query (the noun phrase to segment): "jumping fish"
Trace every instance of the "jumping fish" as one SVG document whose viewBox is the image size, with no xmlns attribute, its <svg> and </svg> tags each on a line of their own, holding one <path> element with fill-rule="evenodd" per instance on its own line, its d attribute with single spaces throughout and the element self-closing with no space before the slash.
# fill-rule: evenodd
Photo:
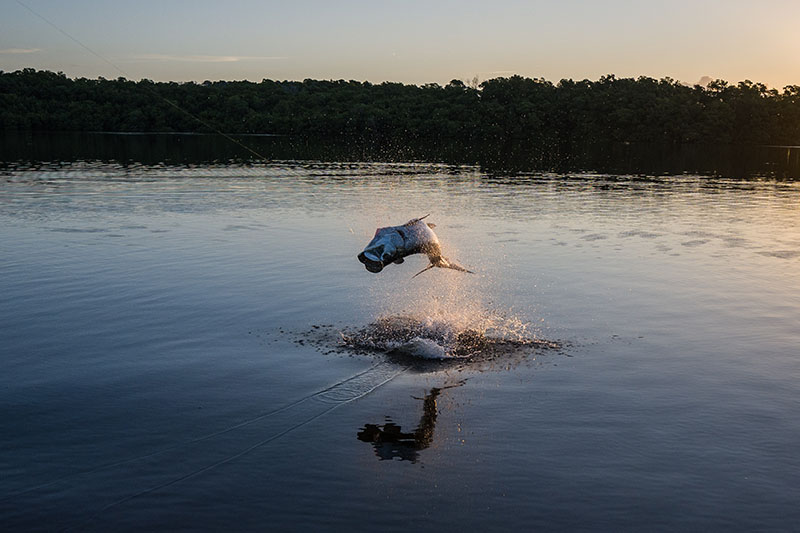
<svg viewBox="0 0 800 533">
<path fill-rule="evenodd" d="M 472 272 L 443 256 L 438 238 L 433 231 L 436 225 L 422 222 L 429 214 L 419 218 L 413 219 L 400 226 L 378 228 L 372 240 L 358 256 L 358 260 L 362 263 L 369 272 L 378 273 L 387 265 L 392 263 L 399 264 L 403 263 L 405 257 L 413 254 L 422 253 L 427 255 L 430 263 L 427 267 L 413 276 L 414 277 L 434 267 L 447 268 L 468 273 Z"/>
</svg>

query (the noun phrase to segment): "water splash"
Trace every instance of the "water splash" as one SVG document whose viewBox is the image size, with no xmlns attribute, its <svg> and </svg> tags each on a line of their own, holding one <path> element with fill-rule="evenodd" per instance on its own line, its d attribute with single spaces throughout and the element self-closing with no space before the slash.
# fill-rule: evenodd
<svg viewBox="0 0 800 533">
<path fill-rule="evenodd" d="M 373 322 L 361 328 L 347 329 L 340 334 L 343 347 L 357 352 L 382 353 L 390 355 L 432 360 L 486 360 L 505 355 L 522 354 L 538 349 L 558 349 L 562 346 L 557 342 L 541 339 L 531 332 L 527 324 L 516 317 L 487 312 L 475 314 L 459 312 L 451 313 L 439 311 L 420 314 L 413 313 L 381 316 Z"/>
</svg>

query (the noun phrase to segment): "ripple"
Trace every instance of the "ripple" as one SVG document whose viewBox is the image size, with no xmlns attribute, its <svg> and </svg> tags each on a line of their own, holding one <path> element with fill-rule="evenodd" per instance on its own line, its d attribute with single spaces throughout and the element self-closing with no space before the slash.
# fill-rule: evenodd
<svg viewBox="0 0 800 533">
<path fill-rule="evenodd" d="M 52 232 L 67 233 L 103 233 L 109 230 L 102 228 L 51 228 L 48 230 Z"/>
<path fill-rule="evenodd" d="M 591 241 L 604 240 L 608 238 L 606 235 L 594 233 L 592 234 L 585 235 L 579 238 L 586 241 Z"/>
<path fill-rule="evenodd" d="M 760 254 L 765 256 L 778 258 L 783 259 L 792 259 L 800 256 L 800 251 L 796 250 L 778 250 L 774 251 L 757 252 Z"/>
<path fill-rule="evenodd" d="M 638 237 L 646 239 L 652 239 L 663 236 L 663 234 L 650 232 L 641 230 L 631 230 L 618 233 L 620 238 L 634 237 Z"/>
<path fill-rule="evenodd" d="M 723 242 L 726 247 L 734 248 L 745 247 L 749 246 L 749 241 L 746 239 L 738 237 L 724 237 Z"/>
<path fill-rule="evenodd" d="M 708 243 L 710 241 L 707 239 L 694 239 L 696 240 L 691 240 L 683 242 L 681 242 L 681 245 L 687 247 L 694 247 L 701 246 Z"/>
</svg>

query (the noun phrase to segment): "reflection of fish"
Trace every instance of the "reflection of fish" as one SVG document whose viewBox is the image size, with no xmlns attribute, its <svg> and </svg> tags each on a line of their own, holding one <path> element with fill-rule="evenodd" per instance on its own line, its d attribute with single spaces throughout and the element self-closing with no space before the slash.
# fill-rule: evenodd
<svg viewBox="0 0 800 533">
<path fill-rule="evenodd" d="M 423 400 L 423 410 L 418 427 L 412 432 L 403 432 L 401 426 L 389 421 L 382 425 L 372 424 L 366 424 L 357 434 L 358 440 L 371 443 L 379 460 L 392 460 L 396 458 L 417 463 L 419 451 L 426 449 L 432 444 L 438 411 L 436 401 L 442 391 L 464 385 L 466 381 L 461 381 L 454 384 L 432 389 L 424 398 L 415 398 Z"/>
<path fill-rule="evenodd" d="M 418 253 L 423 253 L 427 255 L 430 263 L 426 268 L 419 272 L 415 276 L 434 267 L 444 268 L 473 273 L 454 262 L 449 260 L 442 255 L 438 238 L 432 229 L 435 225 L 422 222 L 428 215 L 414 219 L 401 226 L 379 228 L 370 242 L 358 256 L 359 261 L 363 263 L 370 272 L 377 273 L 390 263 L 401 264 L 406 256 Z"/>
</svg>

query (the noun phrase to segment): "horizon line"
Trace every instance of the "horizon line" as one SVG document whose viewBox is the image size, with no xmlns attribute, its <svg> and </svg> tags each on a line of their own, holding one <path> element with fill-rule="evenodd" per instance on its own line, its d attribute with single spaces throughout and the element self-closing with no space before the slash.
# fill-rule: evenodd
<svg viewBox="0 0 800 533">
<path fill-rule="evenodd" d="M 453 78 L 445 84 L 434 82 L 412 83 L 385 79 L 378 82 L 366 79 L 324 78 L 282 79 L 265 77 L 258 80 L 249 78 L 233 79 L 212 79 L 166 80 L 162 79 L 158 80 L 144 77 L 137 80 L 122 76 L 114 78 L 108 78 L 101 76 L 91 78 L 84 76 L 70 76 L 60 70 L 56 71 L 31 67 L 24 67 L 11 71 L 0 70 L 0 74 L 12 74 L 26 70 L 32 70 L 36 72 L 48 72 L 60 75 L 72 80 L 84 79 L 97 80 L 116 80 L 121 77 L 127 81 L 138 82 L 147 81 L 158 83 L 200 84 L 226 82 L 241 82 L 260 83 L 266 81 L 270 81 L 282 83 L 302 83 L 308 81 L 368 83 L 372 85 L 391 84 L 412 85 L 420 87 L 435 84 L 443 87 L 455 81 L 461 82 L 468 87 L 477 77 L 480 83 L 498 79 L 508 79 L 516 77 L 538 81 L 542 81 L 556 85 L 563 81 L 581 82 L 586 81 L 593 82 L 612 77 L 617 80 L 627 80 L 651 79 L 657 81 L 668 81 L 689 87 L 699 86 L 706 87 L 713 82 L 722 82 L 733 86 L 747 82 L 756 85 L 764 85 L 767 89 L 780 90 L 776 87 L 771 87 L 767 84 L 747 78 L 734 82 L 720 78 L 714 78 L 710 76 L 702 76 L 696 83 L 689 83 L 670 76 L 664 76 L 657 78 L 649 75 L 627 76 L 618 77 L 615 73 L 607 73 L 594 80 L 587 77 L 578 79 L 572 77 L 564 78 L 555 81 L 542 77 L 536 77 L 519 74 L 511 74 L 515 71 L 492 71 L 499 73 L 509 73 L 509 76 L 498 76 L 481 80 L 477 75 L 470 79 Z M 287 56 L 165 56 L 156 54 L 149 57 L 153 59 L 167 61 L 179 60 L 201 62 L 233 62 L 251 60 L 272 60 L 287 59 Z M 780 89 L 800 86 L 799 84 L 785 84 Z"/>
</svg>

